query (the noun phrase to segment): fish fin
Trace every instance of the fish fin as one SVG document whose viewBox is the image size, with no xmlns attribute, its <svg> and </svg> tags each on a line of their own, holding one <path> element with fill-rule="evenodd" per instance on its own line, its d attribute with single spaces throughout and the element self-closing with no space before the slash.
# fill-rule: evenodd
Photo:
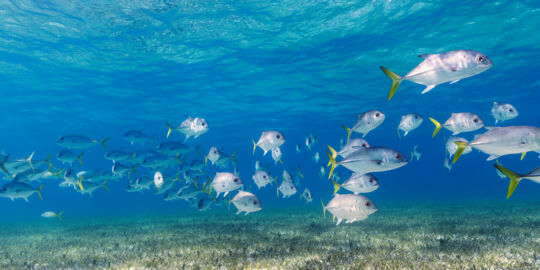
<svg viewBox="0 0 540 270">
<path fill-rule="evenodd" d="M 257 144 L 252 137 L 253 149 L 253 155 L 254 155 L 256 150 Z"/>
<path fill-rule="evenodd" d="M 484 128 L 489 131 L 490 131 L 497 128 L 498 127 L 492 126 L 485 126 Z"/>
<path fill-rule="evenodd" d="M 263 156 L 264 156 L 269 152 L 267 150 L 264 150 Z"/>
<path fill-rule="evenodd" d="M 6 164 L 4 163 L 8 160 L 9 156 L 10 155 L 6 155 L 2 161 L 0 163 L 0 168 L 3 172 L 9 176 L 10 174 L 9 172 L 4 165 Z"/>
<path fill-rule="evenodd" d="M 382 66 L 380 66 L 380 68 L 388 77 L 392 79 L 392 85 L 388 94 L 388 99 L 386 100 L 390 100 L 392 98 L 403 79 L 399 76 L 393 72 L 386 68 Z"/>
<path fill-rule="evenodd" d="M 52 154 L 51 154 L 43 161 L 48 165 L 49 169 L 50 169 L 54 167 L 52 163 L 50 161 L 51 157 L 52 159 Z"/>
<path fill-rule="evenodd" d="M 366 131 L 366 132 L 362 134 L 362 136 L 363 138 L 367 136 L 367 134 L 371 131 Z"/>
<path fill-rule="evenodd" d="M 35 152 L 32 152 L 28 158 L 26 160 L 29 164 L 32 169 L 33 171 L 34 169 L 34 165 L 33 167 L 32 159 L 34 155 Z"/>
<path fill-rule="evenodd" d="M 425 59 L 432 55 L 433 54 L 422 54 L 418 55 L 418 57 Z"/>
<path fill-rule="evenodd" d="M 498 158 L 500 156 L 493 155 L 491 155 L 485 160 L 490 161 Z"/>
<path fill-rule="evenodd" d="M 62 216 L 64 212 L 65 211 L 62 211 L 60 212 L 56 215 L 59 220 L 62 220 Z"/>
<path fill-rule="evenodd" d="M 396 130 L 397 130 L 398 138 L 401 139 L 402 139 L 400 132 L 399 125 L 397 125 Z"/>
<path fill-rule="evenodd" d="M 498 164 L 494 164 L 495 167 L 501 172 L 507 176 L 510 180 L 510 182 L 507 193 L 507 199 L 512 195 L 523 176 L 520 175 Z"/>
<path fill-rule="evenodd" d="M 338 218 L 337 221 L 336 226 L 337 226 L 344 220 L 342 218 Z"/>
<path fill-rule="evenodd" d="M 135 164 L 131 167 L 131 171 L 136 174 L 137 174 L 137 172 L 135 168 L 140 164 L 137 163 Z M 128 176 L 129 178 L 129 174 L 128 172 Z"/>
<path fill-rule="evenodd" d="M 463 142 L 454 142 L 458 147 L 458 148 L 454 154 L 453 163 L 454 164 L 455 164 L 462 154 L 466 148 L 468 144 L 469 143 Z"/>
<path fill-rule="evenodd" d="M 78 185 L 82 192 L 83 190 L 84 192 L 83 184 L 82 186 L 82 181 L 84 177 L 82 175 L 78 180 L 77 185 L 78 183 Z"/>
<path fill-rule="evenodd" d="M 110 138 L 111 137 L 107 137 L 102 140 L 100 142 L 103 147 L 108 150 L 108 145 L 107 147 L 106 143 Z"/>
<path fill-rule="evenodd" d="M 106 183 L 107 185 L 108 180 L 105 180 L 102 184 L 102 186 L 105 190 L 109 191 L 111 190 L 107 187 Z"/>
<path fill-rule="evenodd" d="M 457 80 L 452 81 L 448 84 L 453 84 L 458 82 L 461 80 L 459 79 Z"/>
<path fill-rule="evenodd" d="M 461 133 L 462 132 L 455 131 L 451 134 L 454 136 L 455 136 Z"/>
<path fill-rule="evenodd" d="M 323 210 L 323 215 L 326 220 L 326 209 L 324 204 L 322 200 L 322 197 L 321 199 L 321 203 Z"/>
<path fill-rule="evenodd" d="M 26 198 L 22 198 L 28 203 L 29 202 L 28 197 L 24 197 Z M 13 202 L 13 199 L 12 200 Z"/>
<path fill-rule="evenodd" d="M 341 126 L 346 130 L 347 134 L 347 142 L 349 141 L 352 131 L 352 130 L 344 125 Z"/>
<path fill-rule="evenodd" d="M 495 119 L 495 125 L 497 125 L 498 121 L 499 120 Z"/>
<path fill-rule="evenodd" d="M 435 126 L 435 128 L 432 135 L 432 138 L 436 136 L 440 130 L 441 130 L 442 126 L 438 121 L 431 117 L 429 117 L 429 119 Z"/>
<path fill-rule="evenodd" d="M 81 152 L 78 157 L 79 158 L 77 158 L 79 163 L 82 165 L 84 165 L 82 159 L 83 154 L 84 156 L 84 152 Z"/>
<path fill-rule="evenodd" d="M 224 197 L 226 197 L 228 195 L 229 191 L 226 191 L 223 196 Z M 229 197 L 229 199 L 230 199 L 230 198 Z"/>
<path fill-rule="evenodd" d="M 329 158 L 329 162 L 327 166 L 331 166 L 328 179 L 331 179 L 333 172 L 336 166 L 338 165 L 336 161 L 337 153 L 332 147 L 328 145 L 328 147 L 330 151 L 330 154 L 328 151 L 327 154 Z"/>
<path fill-rule="evenodd" d="M 207 165 L 208 158 L 205 154 L 204 156 L 204 162 L 205 168 Z"/>
<path fill-rule="evenodd" d="M 402 136 L 407 136 L 409 132 L 410 131 L 405 131 L 404 135 Z"/>
<path fill-rule="evenodd" d="M 236 215 L 238 215 L 243 211 L 238 210 L 236 213 Z"/>
<path fill-rule="evenodd" d="M 232 159 L 235 164 L 238 164 L 238 162 L 236 158 L 237 152 L 236 150 L 231 156 Z"/>
<path fill-rule="evenodd" d="M 166 123 L 168 130 L 166 136 L 167 139 L 169 137 L 171 132 L 172 132 L 173 128 L 167 121 Z"/>
<path fill-rule="evenodd" d="M 280 160 L 282 159 L 278 160 L 282 165 L 284 164 L 282 160 Z"/>
<path fill-rule="evenodd" d="M 41 194 L 41 191 L 44 185 L 42 184 L 36 191 L 40 199 L 43 200 L 43 198 Z"/>
<path fill-rule="evenodd" d="M 523 160 L 527 153 L 528 152 L 523 152 L 521 156 L 520 160 Z"/>
<path fill-rule="evenodd" d="M 334 180 L 330 179 L 330 180 L 334 186 L 334 190 L 333 195 L 335 195 L 339 190 L 341 186 L 336 182 Z"/>
<path fill-rule="evenodd" d="M 420 93 L 423 94 L 424 94 L 430 91 L 436 86 L 438 85 L 429 85 Z"/>
</svg>

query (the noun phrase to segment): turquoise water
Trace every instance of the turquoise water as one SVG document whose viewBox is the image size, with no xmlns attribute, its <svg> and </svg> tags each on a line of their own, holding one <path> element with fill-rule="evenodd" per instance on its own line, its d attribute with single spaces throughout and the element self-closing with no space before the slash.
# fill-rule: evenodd
<svg viewBox="0 0 540 270">
<path fill-rule="evenodd" d="M 71 226 L 89 219 L 139 222 L 165 216 L 180 220 L 184 216 L 213 219 L 213 212 L 226 222 L 258 225 L 274 216 L 305 213 L 339 242 L 344 230 L 373 228 L 385 221 L 379 216 L 401 220 L 397 206 L 406 205 L 419 216 L 425 230 L 437 230 L 440 214 L 453 205 L 468 205 L 466 217 L 471 218 L 470 212 L 486 213 L 486 205 L 495 205 L 488 213 L 503 220 L 516 206 L 525 213 L 522 220 L 515 220 L 508 230 L 525 232 L 534 249 L 509 240 L 509 248 L 529 250 L 532 263 L 514 257 L 515 263 L 506 266 L 521 269 L 538 267 L 538 209 L 540 184 L 525 180 L 520 183 L 512 197 L 505 199 L 509 180 L 500 178 L 485 154 L 475 151 L 461 158 L 450 171 L 443 166 L 445 155 L 444 139 L 451 135 L 446 129 L 432 139 L 433 126 L 427 116 L 443 121 L 454 112 L 471 112 L 480 116 L 488 127 L 495 124 L 490 112 L 493 101 L 513 104 L 519 112 L 519 117 L 499 124 L 540 126 L 538 108 L 540 58 L 539 1 L 432 1 L 116 1 L 0 1 L 0 109 L 3 117 L 0 127 L 1 150 L 12 159 L 28 157 L 33 151 L 36 168 L 46 170 L 48 166 L 39 163 L 52 154 L 53 173 L 71 167 L 56 160 L 56 154 L 65 149 L 56 143 L 57 138 L 70 134 L 83 134 L 97 141 L 109 137 L 107 150 L 98 144 L 83 151 L 82 165 L 75 161 L 72 167 L 75 171 L 94 170 L 111 171 L 112 162 L 103 158 L 108 150 L 121 149 L 129 153 L 155 148 L 161 141 L 184 141 L 184 136 L 175 130 L 168 139 L 166 121 L 178 126 L 187 116 L 204 118 L 211 129 L 200 137 L 184 142 L 190 147 L 200 149 L 186 155 L 186 164 L 194 160 L 203 161 L 211 146 L 216 146 L 228 154 L 235 152 L 238 163 L 225 169 L 210 165 L 204 168 L 198 182 L 201 187 L 218 172 L 238 170 L 246 190 L 251 190 L 261 201 L 263 210 L 246 216 L 235 216 L 236 209 L 228 210 L 227 203 L 214 204 L 203 214 L 183 200 L 167 201 L 152 188 L 143 192 L 127 193 L 128 177 L 108 181 L 109 192 L 99 187 L 91 196 L 58 186 L 63 180 L 53 177 L 30 182 L 33 188 L 43 185 L 41 200 L 34 194 L 28 200 L 0 198 L 0 224 L 50 228 L 40 230 L 43 234 L 60 235 Z M 337 149 L 347 133 L 340 126 L 354 126 L 357 114 L 372 109 L 381 110 L 387 119 L 364 138 L 372 145 L 390 147 L 410 158 L 410 152 L 416 144 L 422 151 L 422 157 L 398 169 L 375 174 L 381 187 L 367 195 L 380 209 L 365 221 L 335 227 L 329 217 L 322 219 L 321 199 L 325 204 L 332 199 L 333 185 L 327 178 L 327 144 Z M 451 85 L 441 84 L 425 95 L 420 94 L 424 86 L 405 81 L 389 102 L 387 96 L 391 82 L 378 67 L 384 66 L 403 76 L 423 60 L 417 56 L 460 49 L 475 50 L 487 55 L 494 63 L 489 70 Z M 287 199 L 276 197 L 276 184 L 258 190 L 252 179 L 256 160 L 269 167 L 269 172 L 281 180 L 282 169 L 294 175 L 298 167 L 304 176 L 298 186 L 298 193 Z M 253 156 L 251 138 L 257 140 L 265 130 L 279 130 L 287 139 L 281 147 L 283 164 L 276 163 L 259 149 Z M 515 154 L 498 159 L 505 166 L 522 174 L 539 166 L 538 154 L 531 152 L 522 160 Z M 402 114 L 418 112 L 425 120 L 420 127 L 401 139 L 395 133 Z M 127 130 L 139 130 L 150 136 L 155 134 L 155 144 L 133 145 L 121 138 Z M 44 211 L 64 212 L 62 221 L 40 217 Z M 310 133 L 319 137 L 311 152 L 305 146 L 305 139 Z M 306 187 L 312 192 L 313 202 L 308 204 L 298 197 Z M 101 267 L 79 261 L 63 266 L 50 263 L 49 268 L 76 266 Z M 176 166 L 162 171 L 166 178 L 173 178 L 181 168 Z M 154 172 L 139 165 L 130 178 L 146 173 L 152 176 Z M 219 233 L 233 236 L 243 232 L 225 227 Z M 388 225 L 380 238 L 400 231 Z M 350 173 L 347 169 L 337 168 L 343 182 Z M 106 222 L 83 230 L 103 231 Z M 469 140 L 484 130 L 460 134 Z M 243 268 L 245 259 L 224 266 Z M 129 267 L 123 262 L 114 261 L 109 267 Z M 456 250 L 471 243 L 465 241 L 456 243 Z M 185 185 L 181 174 L 175 190 Z M 303 231 L 302 227 L 291 226 L 291 233 Z M 326 176 L 318 176 L 321 166 L 326 168 Z M 311 232 L 302 239 L 317 237 L 317 232 Z M 488 260 L 483 266 L 490 267 L 497 262 Z M 318 163 L 313 158 L 315 151 L 321 155 Z M 497 237 L 504 236 L 502 231 L 491 232 Z M 13 180 L 5 175 L 3 185 Z M 471 227 L 483 222 L 471 220 Z M 23 267 L 19 259 L 13 268 Z M 416 269 L 415 265 L 395 264 Z M 20 241 L 22 249 L 30 242 Z M 167 269 L 173 264 L 160 264 Z M 57 255 L 67 251 L 59 249 Z"/>
</svg>

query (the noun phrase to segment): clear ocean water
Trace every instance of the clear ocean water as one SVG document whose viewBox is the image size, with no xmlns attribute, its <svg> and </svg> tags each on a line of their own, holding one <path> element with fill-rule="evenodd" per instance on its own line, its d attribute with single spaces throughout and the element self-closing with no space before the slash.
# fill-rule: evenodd
<svg viewBox="0 0 540 270">
<path fill-rule="evenodd" d="M 184 136 L 175 130 L 168 139 L 166 121 L 178 126 L 188 116 L 206 118 L 210 131 L 184 144 L 201 149 L 186 156 L 186 160 L 203 160 L 212 145 L 229 154 L 237 152 L 237 165 L 225 169 L 209 165 L 198 182 L 202 185 L 217 172 L 237 170 L 246 187 L 260 199 L 264 209 L 246 216 L 236 216 L 234 206 L 214 205 L 203 213 L 182 200 L 166 201 L 152 189 L 142 192 L 126 193 L 129 178 L 107 181 L 109 191 L 99 188 L 91 196 L 58 186 L 62 179 L 48 178 L 29 183 L 36 188 L 43 183 L 42 200 L 34 194 L 28 200 L 0 198 L 0 237 L 13 245 L 0 258 L 1 268 L 61 269 L 66 268 L 126 269 L 231 268 L 330 269 L 334 268 L 407 269 L 540 269 L 540 184 L 525 180 L 520 183 L 512 197 L 505 199 L 509 181 L 499 177 L 485 154 L 477 151 L 461 157 L 450 171 L 444 167 L 445 151 L 444 138 L 452 135 L 445 129 L 432 139 L 433 126 L 427 116 L 443 121 L 454 112 L 470 112 L 479 115 L 489 127 L 495 124 L 490 110 L 494 101 L 513 104 L 519 112 L 519 117 L 499 124 L 540 126 L 538 106 L 540 59 L 540 1 L 297 1 L 0 1 L 0 149 L 12 159 L 28 157 L 33 151 L 35 164 L 52 154 L 53 172 L 70 167 L 54 158 L 64 148 L 55 143 L 58 137 L 77 133 L 99 140 L 109 137 L 108 148 L 129 152 L 155 148 L 161 141 L 184 141 Z M 341 125 L 353 126 L 359 113 L 376 108 L 386 114 L 386 120 L 364 138 L 372 145 L 394 148 L 409 158 L 415 145 L 421 149 L 422 157 L 397 170 L 375 173 L 381 188 L 367 195 L 380 209 L 364 221 L 336 226 L 328 216 L 324 220 L 321 199 L 325 204 L 332 198 L 333 186 L 328 178 L 327 144 L 337 149 L 346 135 Z M 494 63 L 490 70 L 450 85 L 446 83 L 421 96 L 424 86 L 405 81 L 390 101 L 386 101 L 391 81 L 379 68 L 380 64 L 403 76 L 423 60 L 417 55 L 463 49 L 475 50 L 486 54 Z M 276 184 L 258 190 L 252 178 L 258 160 L 281 182 L 282 169 L 294 174 L 299 167 L 304 176 L 295 195 L 285 199 L 276 196 Z M 395 243 L 400 259 L 364 257 L 372 251 L 358 252 L 353 243 L 340 250 L 342 242 L 361 240 L 371 231 L 381 243 L 403 232 Z M 198 247 L 218 250 L 196 260 L 170 254 L 179 244 L 166 236 L 150 237 L 156 246 L 130 258 L 131 246 L 145 246 L 148 236 L 168 232 L 177 236 L 191 230 L 190 242 L 182 242 L 183 248 Z M 251 143 L 265 130 L 279 130 L 286 138 L 281 165 L 258 149 L 253 156 Z M 103 158 L 108 151 L 98 144 L 84 151 L 83 164 L 73 163 L 76 171 L 99 169 L 111 171 L 112 162 Z M 521 161 L 519 155 L 508 155 L 498 159 L 506 167 L 524 174 L 540 164 L 538 154 L 531 152 Z M 403 114 L 414 112 L 424 116 L 424 124 L 400 140 L 395 129 Z M 415 226 L 433 234 L 433 243 L 409 250 L 400 247 L 399 240 L 420 241 L 400 226 Z M 311 244 L 326 238 L 326 248 L 298 254 L 288 248 L 277 250 L 295 239 Z M 155 133 L 155 144 L 133 145 L 121 138 L 127 130 L 140 130 L 149 136 Z M 265 241 L 277 247 L 253 257 L 231 253 L 228 242 L 258 252 Z M 44 211 L 64 211 L 62 221 L 40 217 Z M 447 259 L 471 247 L 475 258 Z M 305 138 L 311 134 L 319 137 L 311 152 L 305 147 Z M 314 199 L 308 204 L 298 196 L 307 187 Z M 113 240 L 114 259 L 104 256 L 106 244 Z M 479 248 L 473 241 L 487 235 L 494 236 Z M 162 171 L 165 177 L 175 177 L 178 166 Z M 270 240 L 248 231 L 253 226 L 255 231 L 267 231 Z M 337 169 L 343 181 L 351 172 L 342 167 Z M 79 247 L 96 245 L 91 252 L 77 253 Z M 467 224 L 488 230 L 461 230 Z M 461 134 L 471 141 L 479 131 Z M 138 166 L 137 174 L 155 172 Z M 414 263 L 430 257 L 436 258 L 422 265 Z M 324 178 L 319 175 L 321 165 L 327 170 Z M 265 223 L 281 227 L 279 233 Z M 2 185 L 13 181 L 5 175 Z M 218 263 L 220 257 L 235 260 Z M 131 235 L 117 240 L 119 233 Z M 434 249 L 446 256 L 434 256 Z M 312 159 L 317 151 L 321 161 Z M 215 239 L 237 239 L 230 242 Z"/>
</svg>

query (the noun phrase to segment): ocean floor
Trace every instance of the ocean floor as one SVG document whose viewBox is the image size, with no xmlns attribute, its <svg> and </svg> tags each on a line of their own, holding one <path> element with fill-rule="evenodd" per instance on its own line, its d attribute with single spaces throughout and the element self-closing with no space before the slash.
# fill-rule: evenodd
<svg viewBox="0 0 540 270">
<path fill-rule="evenodd" d="M 0 269 L 265 269 L 540 269 L 540 203 L 468 204 L 458 205 L 444 204 L 432 206 L 426 204 L 393 205 L 379 206 L 380 210 L 365 221 L 335 226 L 330 215 L 323 219 L 322 211 L 313 201 L 313 209 L 266 210 L 246 216 L 235 216 L 233 211 L 209 212 L 201 213 L 189 211 L 176 216 L 107 218 L 79 220 L 66 216 L 63 221 L 47 220 L 31 223 L 18 223 L 0 224 Z"/>
</svg>

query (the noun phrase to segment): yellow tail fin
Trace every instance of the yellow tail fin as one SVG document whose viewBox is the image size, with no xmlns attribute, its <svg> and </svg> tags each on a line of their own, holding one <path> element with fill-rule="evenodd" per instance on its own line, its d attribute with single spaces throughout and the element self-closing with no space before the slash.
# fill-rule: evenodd
<svg viewBox="0 0 540 270">
<path fill-rule="evenodd" d="M 56 215 L 59 220 L 62 220 L 62 214 L 65 212 L 63 211 L 60 212 Z"/>
<path fill-rule="evenodd" d="M 507 199 L 512 195 L 523 176 L 520 175 L 498 164 L 494 164 L 495 167 L 501 172 L 507 176 L 510 180 L 510 182 L 507 193 Z"/>
<path fill-rule="evenodd" d="M 352 131 L 352 130 L 344 125 L 342 127 L 346 130 L 347 134 L 347 142 L 349 141 Z"/>
<path fill-rule="evenodd" d="M 83 164 L 82 157 L 84 154 L 84 152 L 81 152 L 81 155 L 80 153 L 78 157 L 78 161 L 82 166 Z"/>
<path fill-rule="evenodd" d="M 41 194 L 41 191 L 44 185 L 42 184 L 36 191 L 40 199 L 43 200 L 43 198 Z"/>
<path fill-rule="evenodd" d="M 110 191 L 106 184 L 108 181 L 109 180 L 105 180 L 102 184 L 102 186 L 105 190 Z"/>
<path fill-rule="evenodd" d="M 3 172 L 4 171 L 5 174 L 9 176 L 10 174 L 9 172 L 4 165 L 6 164 L 4 163 L 8 160 L 9 156 L 10 155 L 6 155 L 2 161 L 0 163 L 0 168 Z"/>
<path fill-rule="evenodd" d="M 106 142 L 111 138 L 107 137 L 102 140 L 100 142 L 103 147 L 108 150 L 108 145 L 107 147 Z"/>
<path fill-rule="evenodd" d="M 393 72 L 388 69 L 384 67 L 380 66 L 380 68 L 386 75 L 392 79 L 392 85 L 388 94 L 388 100 L 390 100 L 392 98 L 396 91 L 402 81 L 402 78 Z"/>
<path fill-rule="evenodd" d="M 458 145 L 458 149 L 456 151 L 454 155 L 453 162 L 453 164 L 455 164 L 462 154 L 466 148 L 468 144 L 465 142 L 455 142 L 456 145 Z"/>
<path fill-rule="evenodd" d="M 334 190 L 333 195 L 335 195 L 339 190 L 341 186 L 333 180 L 331 179 L 329 180 L 333 183 L 334 187 Z"/>
<path fill-rule="evenodd" d="M 32 169 L 33 171 L 34 169 L 34 167 L 32 161 L 33 156 L 35 152 L 32 152 L 28 158 L 26 160 L 29 164 Z"/>
<path fill-rule="evenodd" d="M 331 154 L 327 152 L 328 158 L 329 156 L 329 162 L 327 166 L 330 165 L 331 167 L 329 174 L 328 180 L 329 179 L 331 179 L 334 170 L 337 165 L 338 165 L 336 161 L 337 153 L 332 147 L 328 145 L 329 151 L 330 149 Z"/>
<path fill-rule="evenodd" d="M 256 150 L 257 145 L 253 138 L 252 137 L 253 149 L 253 156 Z"/>
<path fill-rule="evenodd" d="M 168 138 L 173 129 L 173 128 L 167 121 L 166 124 L 168 128 L 168 129 L 167 133 L 166 138 Z"/>
<path fill-rule="evenodd" d="M 440 130 L 441 130 L 442 126 L 438 121 L 433 118 L 429 117 L 429 119 L 435 126 L 434 133 L 433 131 L 432 138 L 436 136 Z"/>
</svg>

